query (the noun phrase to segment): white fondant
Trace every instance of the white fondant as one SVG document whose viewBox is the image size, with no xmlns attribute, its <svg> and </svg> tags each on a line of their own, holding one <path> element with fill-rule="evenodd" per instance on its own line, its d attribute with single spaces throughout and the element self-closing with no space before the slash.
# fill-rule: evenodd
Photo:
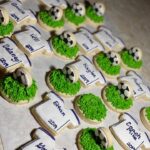
<svg viewBox="0 0 150 150">
<path fill-rule="evenodd" d="M 38 106 L 35 109 L 36 112 L 42 121 L 53 131 L 57 133 L 63 129 L 64 128 L 70 126 L 76 127 L 77 126 L 80 124 L 79 120 L 76 114 L 73 110 L 69 109 L 65 109 L 64 107 L 64 103 L 62 99 L 57 95 L 53 92 L 51 92 L 47 94 L 47 96 L 49 100 Z"/>
<path fill-rule="evenodd" d="M 119 78 L 120 80 L 129 82 L 132 86 L 132 87 L 134 94 L 135 99 L 136 97 L 144 95 L 148 98 L 150 98 L 150 91 L 147 85 L 145 85 L 141 77 L 136 72 L 132 71 L 128 72 L 126 76 L 123 76 Z"/>
<path fill-rule="evenodd" d="M 96 33 L 95 32 L 95 37 L 100 41 L 103 46 L 109 50 L 119 51 L 123 49 L 125 46 L 124 44 L 118 37 L 114 36 L 110 30 L 104 27 L 101 27 L 99 31 Z"/>
<path fill-rule="evenodd" d="M 18 24 L 22 21 L 26 19 L 27 19 L 27 22 L 28 24 L 32 24 L 36 23 L 36 18 L 33 13 L 29 10 L 25 10 L 22 5 L 22 2 L 18 0 L 12 0 L 6 3 L 2 4 L 2 6 L 8 10 L 10 17 L 14 22 Z M 32 23 L 29 23 L 29 19 L 33 20 L 32 21 Z"/>
<path fill-rule="evenodd" d="M 53 53 L 52 52 L 52 51 L 49 44 L 48 43 L 41 35 L 38 31 L 34 26 L 28 26 L 26 31 L 21 32 L 17 33 L 14 35 L 16 38 L 21 44 L 27 52 L 27 54 L 33 55 L 34 54 L 38 52 L 42 52 L 41 53 L 43 52 L 49 54 Z"/>
<path fill-rule="evenodd" d="M 0 51 L 1 49 L 0 56 L 0 68 L 8 70 L 13 67 L 13 68 L 20 66 L 21 64 L 25 66 L 25 67 L 29 67 L 30 65 L 30 63 L 26 56 L 20 51 L 16 45 L 12 40 L 8 38 L 4 38 L 2 41 L 2 43 L 0 43 Z"/>
<path fill-rule="evenodd" d="M 137 122 L 130 114 L 126 113 L 122 115 L 120 119 L 121 119 L 119 123 L 117 123 L 112 126 L 112 130 L 115 132 L 116 136 L 120 139 L 123 144 L 127 146 L 129 150 L 139 150 L 141 147 L 141 150 L 143 145 L 145 148 L 149 148 L 150 150 L 150 146 L 149 135 L 144 131 L 140 131 L 142 130 L 140 129 Z M 147 136 L 145 135 L 147 134 Z"/>
<path fill-rule="evenodd" d="M 96 49 L 99 49 L 99 51 L 104 51 L 104 49 L 102 45 L 97 41 L 95 40 L 93 36 L 87 29 L 83 28 L 78 31 L 80 32 L 75 33 L 76 38 L 77 42 L 82 48 L 85 52 L 90 53 L 88 52 L 92 52 Z"/>
<path fill-rule="evenodd" d="M 48 133 L 47 132 L 47 131 L 41 128 L 37 128 L 39 129 L 36 129 L 35 133 L 33 134 L 35 134 L 37 138 L 34 140 L 28 143 L 21 148 L 23 150 L 66 150 L 63 148 L 56 148 L 55 141 L 54 137 Z"/>
<path fill-rule="evenodd" d="M 98 82 L 102 83 L 100 84 L 105 84 L 106 82 L 105 78 L 101 72 L 97 71 L 93 64 L 91 62 L 88 58 L 82 55 L 77 59 L 79 60 L 75 62 L 71 64 L 71 65 L 75 66 L 78 70 L 79 74 L 79 78 L 82 83 L 86 86 L 93 85 Z"/>
</svg>

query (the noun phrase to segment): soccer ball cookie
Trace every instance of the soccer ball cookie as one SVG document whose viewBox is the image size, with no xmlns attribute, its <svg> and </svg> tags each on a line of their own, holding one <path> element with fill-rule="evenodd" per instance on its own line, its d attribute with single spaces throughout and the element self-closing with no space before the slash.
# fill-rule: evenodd
<svg viewBox="0 0 150 150">
<path fill-rule="evenodd" d="M 121 68 L 120 63 L 121 65 L 121 60 L 119 55 L 118 53 L 113 51 L 110 51 L 106 53 L 102 52 L 101 52 L 94 57 L 94 63 L 97 69 L 103 72 L 103 74 L 104 74 L 108 77 L 112 78 L 114 77 L 118 77 L 120 74 Z"/>
<path fill-rule="evenodd" d="M 41 27 L 48 31 L 57 31 L 61 32 L 62 29 L 64 25 L 63 12 L 64 11 L 60 8 L 56 6 L 52 6 L 49 11 L 40 11 L 38 15 L 38 22 Z"/>
<path fill-rule="evenodd" d="M 122 66 L 126 69 L 131 70 L 137 70 L 141 69 L 143 61 L 142 60 L 142 52 L 140 48 L 134 47 L 128 50 L 129 49 L 123 49 L 120 53 L 121 58 L 122 62 Z"/>
<path fill-rule="evenodd" d="M 60 57 L 64 59 L 65 60 L 69 60 L 73 59 L 72 60 L 76 58 L 78 54 L 79 48 L 76 42 L 76 38 L 75 38 L 74 34 L 68 31 L 63 32 L 61 35 L 56 35 L 53 37 L 51 39 L 50 44 L 51 42 L 51 47 L 52 47 L 55 54 Z"/>
<path fill-rule="evenodd" d="M 18 104 L 26 103 L 30 101 L 34 98 L 37 90 L 37 86 L 35 80 L 32 79 L 31 75 L 28 71 L 28 70 L 22 67 L 18 68 L 13 72 L 14 73 L 8 75 L 3 78 L 0 84 L 1 94 L 7 101 L 11 103 Z"/>
<path fill-rule="evenodd" d="M 133 91 L 132 87 L 128 82 L 122 81 L 120 82 L 119 82 L 117 86 L 113 85 L 114 84 L 109 84 L 103 89 L 102 93 L 102 97 L 106 105 L 112 110 L 116 112 L 120 112 L 119 113 L 128 111 L 133 105 Z"/>
</svg>

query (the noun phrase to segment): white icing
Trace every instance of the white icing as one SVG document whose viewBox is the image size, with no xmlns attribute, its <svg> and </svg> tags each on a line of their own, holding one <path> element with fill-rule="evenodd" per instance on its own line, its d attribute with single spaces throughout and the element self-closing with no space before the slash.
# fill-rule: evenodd
<svg viewBox="0 0 150 150">
<path fill-rule="evenodd" d="M 36 107 L 36 112 L 43 122 L 52 130 L 56 132 L 56 133 L 60 131 L 64 128 L 70 125 L 74 127 L 78 126 L 80 123 L 78 118 L 76 114 L 73 110 L 69 109 L 69 110 L 64 108 L 64 103 L 62 99 L 54 93 L 52 92 L 46 95 L 48 96 L 49 100 L 40 105 Z"/>
<path fill-rule="evenodd" d="M 118 123 L 114 124 L 112 127 L 113 130 L 117 136 L 121 141 L 125 145 L 129 148 L 127 149 L 134 150 L 139 150 L 144 144 L 144 147 L 149 148 L 150 148 L 150 143 L 149 138 L 145 133 L 147 132 L 141 131 L 141 130 L 138 125 L 136 120 L 129 114 L 126 113 L 122 115 L 121 119 L 124 119 L 122 120 Z"/>
<path fill-rule="evenodd" d="M 150 98 L 150 91 L 148 87 L 148 86 L 145 85 L 141 77 L 139 76 L 141 75 L 139 75 L 133 71 L 131 71 L 126 75 L 128 76 L 124 76 L 120 77 L 120 80 L 129 82 L 132 86 L 134 92 L 134 96 L 135 98 L 139 96 L 144 95 L 148 98 Z"/>
<path fill-rule="evenodd" d="M 8 38 L 4 38 L 2 41 L 2 43 L 0 43 L 0 51 L 1 49 L 0 58 L 0 68 L 1 66 L 4 70 L 5 69 L 9 70 L 10 67 L 14 67 L 19 65 L 22 64 L 26 67 L 29 67 L 30 65 L 28 60 L 26 56 L 20 51 L 19 50 L 18 48 L 13 41 Z"/>
<path fill-rule="evenodd" d="M 21 1 L 15 0 L 10 0 L 12 1 L 5 3 L 1 5 L 9 11 L 9 14 L 12 20 L 13 20 L 17 23 L 19 23 L 24 20 L 26 19 L 30 19 L 35 21 L 36 23 L 36 19 L 33 13 L 29 10 L 25 10 L 22 6 L 22 5 Z"/>
<path fill-rule="evenodd" d="M 100 41 L 102 45 L 105 45 L 103 46 L 110 50 L 114 50 L 119 51 L 123 49 L 124 48 L 124 44 L 119 38 L 114 36 L 111 31 L 104 27 L 102 27 L 96 34 L 95 32 L 95 37 Z M 116 48 L 117 46 L 117 50 Z"/>
<path fill-rule="evenodd" d="M 102 45 L 97 41 L 96 41 L 91 33 L 87 30 L 83 28 L 81 29 L 80 30 L 80 31 L 76 33 L 75 34 L 77 42 L 82 48 L 84 51 L 88 53 L 88 52 L 92 52 L 96 49 L 99 49 L 99 51 L 104 51 L 104 49 Z"/>
<path fill-rule="evenodd" d="M 47 41 L 43 38 L 42 37 L 41 35 L 35 27 L 29 26 L 28 26 L 26 31 L 20 32 L 16 34 L 15 35 L 16 38 L 26 50 L 28 54 L 29 52 L 30 56 L 32 53 L 32 55 L 37 52 L 43 52 L 43 51 L 47 53 L 47 54 L 51 54 L 52 51 Z"/>
<path fill-rule="evenodd" d="M 79 74 L 79 78 L 82 83 L 86 86 L 96 84 L 94 83 L 100 82 L 101 84 L 105 84 L 106 82 L 105 78 L 102 74 L 101 72 L 97 71 L 93 64 L 91 63 L 89 59 L 84 56 L 80 56 L 79 59 L 79 61 L 77 61 L 70 65 L 74 65 L 78 70 Z"/>
<path fill-rule="evenodd" d="M 34 140 L 27 144 L 20 149 L 25 150 L 64 150 L 64 148 L 61 148 L 57 149 L 55 143 L 55 141 L 54 136 L 53 138 L 51 134 L 50 136 L 48 132 L 41 128 L 38 129 L 37 128 L 34 134 L 37 136 L 37 139 Z"/>
</svg>

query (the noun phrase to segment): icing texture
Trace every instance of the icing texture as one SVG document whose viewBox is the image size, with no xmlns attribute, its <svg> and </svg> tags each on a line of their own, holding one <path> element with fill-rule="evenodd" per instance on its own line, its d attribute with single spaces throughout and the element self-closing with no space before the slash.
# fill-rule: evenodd
<svg viewBox="0 0 150 150">
<path fill-rule="evenodd" d="M 70 9 L 72 8 L 67 8 L 65 11 L 65 16 L 68 20 L 76 25 L 79 25 L 85 21 L 85 16 L 76 16 L 75 13 Z"/>
<path fill-rule="evenodd" d="M 93 21 L 97 23 L 103 23 L 104 21 L 104 16 L 98 16 L 92 6 L 89 6 L 86 11 L 86 15 Z"/>
<path fill-rule="evenodd" d="M 122 98 L 118 89 L 115 85 L 108 85 L 105 90 L 106 94 L 106 97 L 109 102 L 110 102 L 112 106 L 118 109 L 123 109 L 121 110 L 128 109 L 133 105 L 133 100 L 130 98 L 126 100 Z"/>
<path fill-rule="evenodd" d="M 63 70 L 56 69 L 52 71 L 51 72 L 49 78 L 49 80 L 52 85 L 56 91 L 70 95 L 74 95 L 78 93 L 81 87 L 80 81 L 78 81 L 74 83 L 71 82 L 65 75 L 62 71 Z"/>
<path fill-rule="evenodd" d="M 132 68 L 137 69 L 141 68 L 143 63 L 142 60 L 136 61 L 135 61 L 133 56 L 129 54 L 129 51 L 125 49 L 122 51 L 121 50 L 120 56 L 121 54 L 121 58 L 124 64 L 125 63 L 128 67 Z"/>
<path fill-rule="evenodd" d="M 8 35 L 12 33 L 14 29 L 14 26 L 12 22 L 11 21 L 6 25 L 4 25 L 0 24 L 0 36 L 3 36 Z"/>
<path fill-rule="evenodd" d="M 90 93 L 91 94 L 86 94 L 79 96 L 81 97 L 77 100 L 77 104 L 84 116 L 85 114 L 85 117 L 91 119 L 91 120 L 95 120 L 100 121 L 106 117 L 107 110 L 106 109 L 105 105 L 104 105 L 99 97 L 94 95 Z"/>
<path fill-rule="evenodd" d="M 106 73 L 112 75 L 118 75 L 119 74 L 121 69 L 120 65 L 115 65 L 117 66 L 112 65 L 112 63 L 108 57 L 107 57 L 105 53 L 102 52 L 100 53 L 96 56 L 96 62 L 101 69 Z"/>
<path fill-rule="evenodd" d="M 100 142 L 98 137 L 95 136 L 95 133 L 96 129 L 94 128 L 85 128 L 87 129 L 83 129 L 81 133 L 80 140 L 80 145 L 82 146 L 83 150 L 114 150 L 114 148 L 112 147 L 106 149 L 102 149 L 100 146 Z"/>
<path fill-rule="evenodd" d="M 147 107 L 145 110 L 147 119 L 149 120 L 149 124 L 150 122 L 150 107 Z"/>
<path fill-rule="evenodd" d="M 56 28 L 54 27 L 60 27 L 64 26 L 64 20 L 62 19 L 58 21 L 53 20 L 51 16 L 49 15 L 48 11 L 40 11 L 38 15 L 39 15 L 39 17 L 43 22 L 44 23 L 49 26 L 52 27 Z"/>
<path fill-rule="evenodd" d="M 76 45 L 72 47 L 70 47 L 59 37 L 61 36 L 56 36 L 52 38 L 52 44 L 57 53 L 58 53 L 67 57 L 67 58 L 71 58 L 69 59 L 76 57 L 77 54 L 79 50 L 79 47 Z"/>
<path fill-rule="evenodd" d="M 23 101 L 27 101 L 27 100 L 29 101 L 35 96 L 37 89 L 36 81 L 33 80 L 32 85 L 29 87 L 27 87 L 22 84 L 17 80 L 16 80 L 11 76 L 6 76 L 0 83 L 0 88 L 5 95 L 9 97 L 12 101 L 13 102 L 18 103 L 16 102 Z"/>
</svg>

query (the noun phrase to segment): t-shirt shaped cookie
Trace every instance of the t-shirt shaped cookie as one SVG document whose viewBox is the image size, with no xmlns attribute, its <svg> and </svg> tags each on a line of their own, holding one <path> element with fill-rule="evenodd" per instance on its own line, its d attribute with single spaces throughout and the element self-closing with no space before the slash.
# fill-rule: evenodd
<svg viewBox="0 0 150 150">
<path fill-rule="evenodd" d="M 46 96 L 48 100 L 39 105 L 34 108 L 33 109 L 33 113 L 38 122 L 52 134 L 55 135 L 59 134 L 61 131 L 67 127 L 72 128 L 74 128 L 80 125 L 80 123 L 79 119 L 74 110 L 70 109 L 66 109 L 64 105 L 63 99 L 60 97 L 55 93 L 51 91 L 51 92 L 46 95 Z"/>
<path fill-rule="evenodd" d="M 81 29 L 77 32 L 75 34 L 76 39 L 79 46 L 81 50 L 81 52 L 82 52 L 87 55 L 92 55 L 97 53 L 101 51 L 104 51 L 104 49 L 102 45 L 96 40 L 91 32 L 90 32 L 85 28 L 79 28 Z"/>
<path fill-rule="evenodd" d="M 0 70 L 4 71 L 5 72 L 11 72 L 15 70 L 17 68 L 21 66 L 25 66 L 25 67 L 29 68 L 31 67 L 31 63 L 29 59 L 28 58 L 28 57 L 21 52 L 16 45 L 12 40 L 8 38 L 5 38 L 1 40 L 0 47 L 1 51 L 0 56 Z"/>
<path fill-rule="evenodd" d="M 77 42 L 76 43 L 76 38 L 72 32 L 66 31 L 64 32 L 60 35 L 56 35 L 52 37 L 50 41 L 52 49 L 53 49 L 54 54 L 63 59 L 64 60 L 73 60 L 77 57 L 79 50 L 79 48 Z"/>
<path fill-rule="evenodd" d="M 17 0 L 13 0 L 9 1 L 1 5 L 1 6 L 5 8 L 9 13 L 10 20 L 14 23 L 15 26 L 19 26 L 20 27 L 26 25 L 31 25 L 36 24 L 37 21 L 36 18 L 31 10 L 27 10 L 23 8 L 22 3 L 21 1 Z"/>
<path fill-rule="evenodd" d="M 43 128 L 39 128 L 35 130 L 33 134 L 33 137 L 34 139 L 26 144 L 20 147 L 21 150 L 68 150 L 65 148 L 61 148 L 58 146 L 56 146 L 55 142 L 55 138 L 49 133 L 44 129 Z"/>
<path fill-rule="evenodd" d="M 111 51 L 112 50 L 117 51 L 117 52 L 122 50 L 125 46 L 123 41 L 119 38 L 114 35 L 113 34 L 110 30 L 105 27 L 100 27 L 98 33 L 97 31 L 94 35 L 99 42 L 104 46 L 105 50 Z"/>
<path fill-rule="evenodd" d="M 42 53 L 44 54 L 51 55 L 52 53 L 52 51 L 48 42 L 49 41 L 47 41 L 42 37 L 40 32 L 36 27 L 32 26 L 27 26 L 25 30 L 26 31 L 22 31 L 17 33 L 13 35 L 13 38 L 16 43 L 21 50 L 27 55 L 33 57 L 31 56 L 36 56 Z"/>
</svg>

